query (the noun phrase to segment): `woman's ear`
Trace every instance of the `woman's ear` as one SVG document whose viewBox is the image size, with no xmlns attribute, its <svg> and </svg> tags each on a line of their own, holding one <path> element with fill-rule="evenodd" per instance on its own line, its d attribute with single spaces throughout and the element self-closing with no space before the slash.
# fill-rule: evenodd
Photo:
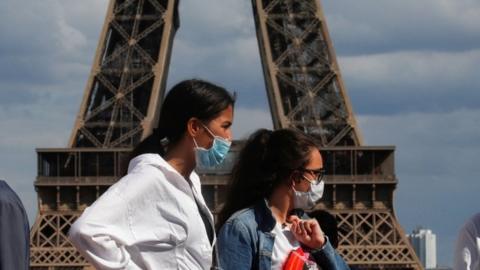
<svg viewBox="0 0 480 270">
<path fill-rule="evenodd" d="M 300 182 L 299 177 L 299 173 L 296 171 L 295 171 L 290 174 L 289 182 L 289 186 L 295 188 L 296 184 L 298 184 Z"/>
<path fill-rule="evenodd" d="M 189 136 L 195 138 L 201 132 L 202 128 L 200 121 L 196 118 L 192 117 L 187 122 L 187 132 Z"/>
</svg>

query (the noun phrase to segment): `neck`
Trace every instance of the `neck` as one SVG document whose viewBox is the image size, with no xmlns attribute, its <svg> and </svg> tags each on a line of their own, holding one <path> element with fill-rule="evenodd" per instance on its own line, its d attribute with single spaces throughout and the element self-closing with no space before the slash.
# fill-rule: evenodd
<svg viewBox="0 0 480 270">
<path fill-rule="evenodd" d="M 291 195 L 289 191 L 288 187 L 280 187 L 276 188 L 268 200 L 268 203 L 273 215 L 277 222 L 282 224 L 286 223 L 288 217 L 288 213 L 293 209 L 291 201 Z"/>
<path fill-rule="evenodd" d="M 195 167 L 195 163 L 190 159 L 191 153 L 191 149 L 187 149 L 179 145 L 174 147 L 168 150 L 164 158 L 172 167 L 186 179 L 188 179 Z"/>
</svg>

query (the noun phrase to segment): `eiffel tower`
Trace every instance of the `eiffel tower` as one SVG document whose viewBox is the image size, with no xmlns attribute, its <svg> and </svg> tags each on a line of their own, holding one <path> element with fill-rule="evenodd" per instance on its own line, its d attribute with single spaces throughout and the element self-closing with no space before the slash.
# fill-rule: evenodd
<svg viewBox="0 0 480 270">
<path fill-rule="evenodd" d="M 316 207 L 328 210 L 335 215 L 339 223 L 339 251 L 348 263 L 360 269 L 423 269 L 395 216 L 393 205 L 393 193 L 397 184 L 394 168 L 394 147 L 364 146 L 340 72 L 319 0 L 252 0 L 252 4 L 270 109 L 275 128 L 296 128 L 309 134 L 317 140 L 325 160 L 327 175 L 325 195 Z M 106 189 L 120 178 L 126 166 L 124 161 L 133 147 L 150 133 L 158 119 L 159 107 L 163 98 L 174 34 L 179 25 L 177 8 L 179 0 L 111 0 L 78 116 L 67 149 L 37 149 L 38 161 L 38 174 L 35 185 L 38 194 L 39 212 L 31 233 L 31 269 L 89 269 L 89 264 L 65 238 L 70 226 L 86 207 L 95 201 Z M 231 168 L 242 142 L 237 140 L 223 165 L 213 170 L 199 172 L 202 179 L 202 191 L 209 207 L 215 212 L 225 199 L 224 192 Z"/>
</svg>

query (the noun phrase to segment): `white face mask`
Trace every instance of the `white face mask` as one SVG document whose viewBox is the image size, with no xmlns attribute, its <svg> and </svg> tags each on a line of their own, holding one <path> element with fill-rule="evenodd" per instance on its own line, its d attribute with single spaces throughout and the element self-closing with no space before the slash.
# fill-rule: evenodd
<svg viewBox="0 0 480 270">
<path fill-rule="evenodd" d="M 324 181 L 322 181 L 316 185 L 310 184 L 310 187 L 309 191 L 305 192 L 298 191 L 293 188 L 294 192 L 294 208 L 306 210 L 310 210 L 311 209 L 315 206 L 317 201 L 321 198 L 322 198 L 324 190 Z"/>
</svg>

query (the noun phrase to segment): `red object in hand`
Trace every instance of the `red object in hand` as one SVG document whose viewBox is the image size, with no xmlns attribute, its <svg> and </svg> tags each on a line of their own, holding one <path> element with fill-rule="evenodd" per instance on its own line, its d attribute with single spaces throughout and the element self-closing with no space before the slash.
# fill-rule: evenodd
<svg viewBox="0 0 480 270">
<path fill-rule="evenodd" d="M 291 251 L 283 267 L 283 270 L 303 270 L 306 263 L 305 253 L 301 247 L 297 248 L 299 249 L 293 250 Z"/>
</svg>

